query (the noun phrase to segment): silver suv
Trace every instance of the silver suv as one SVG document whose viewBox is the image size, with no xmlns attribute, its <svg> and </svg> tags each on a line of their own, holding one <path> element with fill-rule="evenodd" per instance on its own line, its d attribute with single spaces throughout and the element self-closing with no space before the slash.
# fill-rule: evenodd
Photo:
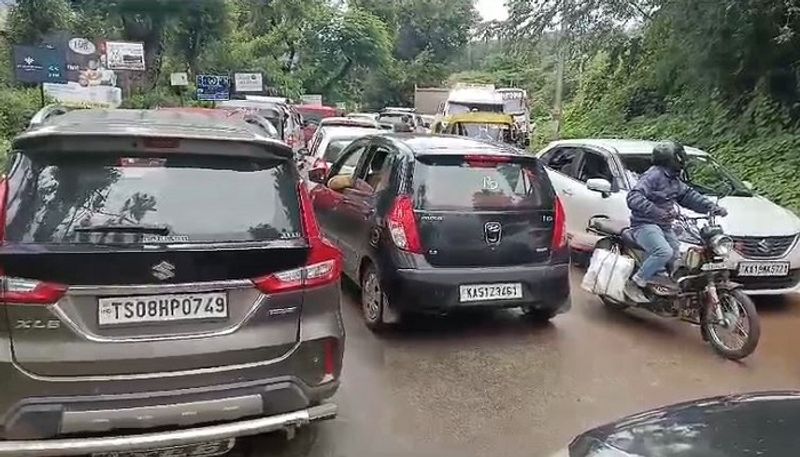
<svg viewBox="0 0 800 457">
<path fill-rule="evenodd" d="M 101 454 L 153 448 L 173 448 L 170 455 L 184 455 L 177 446 L 194 446 L 187 454 L 210 455 L 232 445 L 233 437 L 285 429 L 336 416 L 336 405 L 324 402 L 338 387 L 344 341 L 340 310 L 341 254 L 320 234 L 304 184 L 299 180 L 290 148 L 243 123 L 229 123 L 186 112 L 47 108 L 33 119 L 30 129 L 15 139 L 6 181 L 0 182 L 0 312 L 0 426 L 0 455 L 27 456 Z"/>
</svg>

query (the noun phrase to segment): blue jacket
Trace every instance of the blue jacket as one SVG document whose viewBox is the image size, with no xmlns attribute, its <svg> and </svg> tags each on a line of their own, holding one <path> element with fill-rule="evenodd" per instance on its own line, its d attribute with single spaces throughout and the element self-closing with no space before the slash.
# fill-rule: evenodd
<svg viewBox="0 0 800 457">
<path fill-rule="evenodd" d="M 713 202 L 679 179 L 678 175 L 660 166 L 651 166 L 640 178 L 632 190 L 628 193 L 627 204 L 631 212 L 631 226 L 634 227 L 647 224 L 654 224 L 659 226 L 663 229 L 671 230 L 674 215 L 670 210 L 676 203 L 682 206 L 699 213 L 709 213 L 715 206 Z"/>
</svg>

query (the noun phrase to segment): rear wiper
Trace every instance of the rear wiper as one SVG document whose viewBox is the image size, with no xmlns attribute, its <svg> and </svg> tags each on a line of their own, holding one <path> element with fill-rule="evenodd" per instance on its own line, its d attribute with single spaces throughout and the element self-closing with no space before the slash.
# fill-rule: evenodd
<svg viewBox="0 0 800 457">
<path fill-rule="evenodd" d="M 162 235 L 168 235 L 171 229 L 165 225 L 128 225 L 104 224 L 102 225 L 98 225 L 78 227 L 72 229 L 76 232 L 97 233 L 136 233 Z"/>
</svg>

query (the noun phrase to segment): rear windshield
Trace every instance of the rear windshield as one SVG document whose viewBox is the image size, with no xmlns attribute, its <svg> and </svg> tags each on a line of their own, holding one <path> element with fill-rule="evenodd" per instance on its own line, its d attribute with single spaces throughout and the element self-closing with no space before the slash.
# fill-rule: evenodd
<svg viewBox="0 0 800 457">
<path fill-rule="evenodd" d="M 301 229 L 295 179 L 287 162 L 277 159 L 262 159 L 192 155 L 138 156 L 106 154 L 38 154 L 34 155 L 20 154 L 9 178 L 9 201 L 6 234 L 6 241 L 23 243 L 176 243 L 277 240 L 301 237 Z"/>
<path fill-rule="evenodd" d="M 521 162 L 493 163 L 463 156 L 420 156 L 415 165 L 413 180 L 415 207 L 419 209 L 432 210 L 495 209 L 530 209 L 551 208 L 553 204 L 553 192 L 545 173 L 533 162 L 526 160 Z"/>
</svg>

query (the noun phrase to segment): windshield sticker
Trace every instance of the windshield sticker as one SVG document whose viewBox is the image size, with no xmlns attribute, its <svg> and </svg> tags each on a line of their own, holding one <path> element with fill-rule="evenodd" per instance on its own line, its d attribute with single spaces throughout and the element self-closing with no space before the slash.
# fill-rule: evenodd
<svg viewBox="0 0 800 457">
<path fill-rule="evenodd" d="M 141 239 L 142 243 L 160 244 L 179 243 L 185 243 L 190 241 L 189 236 L 183 235 L 165 235 L 143 234 Z"/>
<path fill-rule="evenodd" d="M 498 181 L 489 176 L 485 176 L 483 179 L 483 189 L 493 191 L 498 189 L 499 185 Z"/>
</svg>

